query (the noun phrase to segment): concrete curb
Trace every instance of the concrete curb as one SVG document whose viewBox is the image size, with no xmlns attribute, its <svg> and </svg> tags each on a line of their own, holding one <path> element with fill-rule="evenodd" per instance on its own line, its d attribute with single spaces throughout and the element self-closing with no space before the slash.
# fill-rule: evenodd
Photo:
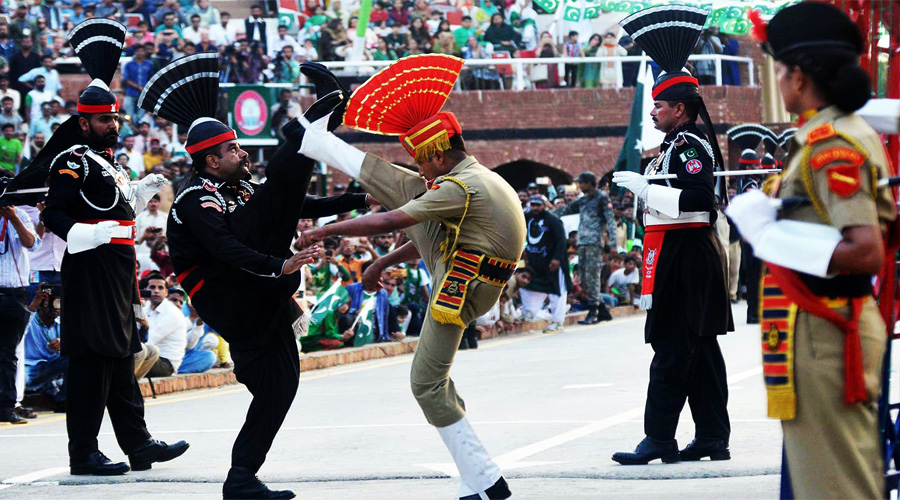
<svg viewBox="0 0 900 500">
<path fill-rule="evenodd" d="M 399 342 L 380 343 L 331 351 L 324 351 L 305 354 L 301 354 L 300 361 L 301 372 L 309 371 L 372 360 L 398 356 L 414 352 L 418 341 L 417 337 L 411 337 Z M 169 377 L 151 379 L 156 396 L 192 390 L 219 387 L 238 383 L 232 369 L 214 369 L 201 374 L 186 374 Z M 498 332 L 495 327 L 479 331 L 479 338 L 483 340 L 524 334 L 542 330 L 548 326 L 548 320 L 515 323 L 507 332 Z M 629 306 L 613 308 L 611 312 L 614 318 L 624 317 L 643 313 Z M 151 380 L 144 378 L 138 383 L 142 394 L 146 399 L 153 395 L 150 385 Z M 586 316 L 587 312 L 578 312 L 567 315 L 565 324 L 573 325 Z"/>
</svg>

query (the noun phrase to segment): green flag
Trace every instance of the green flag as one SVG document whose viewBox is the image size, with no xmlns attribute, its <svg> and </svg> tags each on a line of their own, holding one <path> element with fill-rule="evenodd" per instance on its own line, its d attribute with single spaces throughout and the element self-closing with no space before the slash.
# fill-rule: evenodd
<svg viewBox="0 0 900 500">
<path fill-rule="evenodd" d="M 345 288 L 342 286 L 340 281 L 335 281 L 329 289 L 321 295 L 312 312 L 310 318 L 309 328 L 308 331 L 317 331 L 319 325 L 327 313 L 335 311 L 343 304 L 349 300 L 349 296 Z"/>
<path fill-rule="evenodd" d="M 357 317 L 358 329 L 353 339 L 353 346 L 362 346 L 374 342 L 375 334 L 375 314 L 376 294 L 367 294 L 365 299 Z"/>
</svg>

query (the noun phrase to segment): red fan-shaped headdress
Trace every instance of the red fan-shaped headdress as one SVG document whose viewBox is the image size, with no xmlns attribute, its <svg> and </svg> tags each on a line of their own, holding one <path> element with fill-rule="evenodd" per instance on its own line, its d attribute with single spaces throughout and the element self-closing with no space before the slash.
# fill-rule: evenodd
<svg viewBox="0 0 900 500">
<path fill-rule="evenodd" d="M 463 60 L 452 56 L 437 54 L 406 56 L 377 73 L 353 92 L 347 105 L 343 120 L 345 126 L 369 132 L 387 135 L 399 135 L 401 143 L 417 161 L 426 161 L 438 151 L 450 149 L 449 138 L 462 132 L 454 113 L 440 111 L 448 98 L 463 66 Z"/>
</svg>

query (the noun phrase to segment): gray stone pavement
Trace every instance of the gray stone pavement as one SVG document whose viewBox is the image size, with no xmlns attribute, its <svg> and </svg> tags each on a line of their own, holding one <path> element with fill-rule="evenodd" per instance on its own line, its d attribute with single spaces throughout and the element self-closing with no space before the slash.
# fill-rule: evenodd
<svg viewBox="0 0 900 500">
<path fill-rule="evenodd" d="M 743 324 L 743 305 L 734 307 L 738 330 L 720 339 L 729 374 L 732 427 L 732 461 L 622 467 L 609 460 L 613 452 L 633 448 L 642 437 L 642 413 L 652 349 L 643 343 L 643 315 L 590 327 L 570 327 L 564 334 L 532 334 L 483 342 L 479 350 L 459 352 L 452 374 L 469 410 L 469 419 L 507 475 L 516 499 L 659 498 L 777 498 L 781 439 L 778 423 L 765 417 L 765 393 L 762 385 L 758 329 Z M 447 475 L 455 469 L 436 432 L 425 421 L 407 387 L 411 355 L 304 373 L 295 403 L 259 477 L 274 487 L 294 489 L 302 499 L 454 499 L 458 480 Z M 73 477 L 67 474 L 65 417 L 50 414 L 23 426 L 0 426 L 0 498 L 217 498 L 228 467 L 231 444 L 240 426 L 250 397 L 241 385 L 171 395 L 147 401 L 147 422 L 155 438 L 171 441 L 186 438 L 192 446 L 185 456 L 147 471 L 114 478 Z M 123 460 L 107 420 L 101 431 L 100 448 L 114 460 Z M 693 425 L 686 407 L 677 436 L 682 446 L 692 440 Z"/>
</svg>

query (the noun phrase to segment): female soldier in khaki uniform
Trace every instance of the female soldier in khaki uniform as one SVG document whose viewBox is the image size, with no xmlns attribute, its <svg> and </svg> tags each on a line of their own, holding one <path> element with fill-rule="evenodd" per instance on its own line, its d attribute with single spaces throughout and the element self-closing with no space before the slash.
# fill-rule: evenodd
<svg viewBox="0 0 900 500">
<path fill-rule="evenodd" d="M 769 198 L 757 190 L 735 198 L 727 212 L 767 268 L 761 290 L 761 318 L 765 380 L 768 392 L 769 416 L 783 420 L 785 463 L 782 497 L 811 498 L 884 498 L 883 462 L 879 442 L 877 403 L 886 338 L 885 327 L 872 295 L 872 276 L 880 271 L 885 257 L 881 232 L 896 216 L 896 206 L 888 188 L 878 188 L 877 180 L 889 176 L 888 161 L 879 135 L 853 112 L 865 104 L 871 93 L 869 80 L 857 61 L 864 44 L 857 27 L 839 10 L 824 3 L 804 2 L 780 10 L 768 26 L 757 22 L 754 31 L 764 42 L 763 48 L 775 58 L 779 84 L 786 109 L 801 116 L 802 124 L 790 146 L 790 156 L 782 176 L 766 186 L 766 191 L 780 199 L 801 197 L 810 203 L 777 212 Z"/>
</svg>

